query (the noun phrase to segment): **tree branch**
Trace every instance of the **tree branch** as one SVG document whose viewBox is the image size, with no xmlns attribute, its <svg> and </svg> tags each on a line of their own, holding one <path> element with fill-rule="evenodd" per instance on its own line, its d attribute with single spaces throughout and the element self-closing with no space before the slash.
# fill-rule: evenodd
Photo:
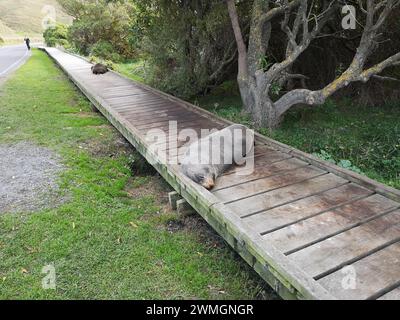
<svg viewBox="0 0 400 320">
<path fill-rule="evenodd" d="M 300 43 L 298 44 L 294 41 L 293 37 L 292 32 L 287 32 L 287 35 L 293 47 L 292 47 L 290 52 L 282 62 L 276 63 L 267 71 L 265 75 L 268 83 L 272 83 L 281 73 L 292 65 L 300 55 L 300 54 L 306 50 L 311 42 L 320 32 L 325 25 L 337 10 L 336 0 L 331 1 L 328 7 L 316 19 L 315 25 L 312 31 L 309 31 L 308 24 L 309 22 L 307 18 L 307 0 L 300 0 L 302 1 L 297 14 L 302 16 L 303 27 L 303 36 Z"/>
<path fill-rule="evenodd" d="M 237 50 L 236 49 L 231 53 L 233 45 L 231 45 L 227 50 L 224 55 L 223 61 L 221 62 L 219 67 L 213 73 L 210 77 L 211 80 L 213 80 L 217 78 L 224 70 L 226 66 L 227 66 L 233 62 L 237 54 Z M 229 56 L 230 53 L 231 55 Z"/>
<path fill-rule="evenodd" d="M 388 67 L 397 65 L 400 61 L 400 52 L 375 65 L 364 71 L 357 73 L 353 70 L 349 68 L 338 78 L 329 84 L 324 88 L 322 90 L 314 91 L 300 89 L 291 91 L 281 97 L 275 104 L 277 114 L 282 115 L 295 104 L 299 104 L 301 103 L 311 105 L 319 105 L 324 103 L 328 97 L 329 97 L 340 89 L 347 86 L 353 82 L 360 81 L 367 82 L 370 78 L 375 76 L 386 68 Z M 382 79 L 388 77 L 379 77 Z"/>
<path fill-rule="evenodd" d="M 382 71 L 388 67 L 393 66 L 400 62 L 400 52 L 396 54 L 395 54 L 378 64 L 365 70 L 361 73 L 357 79 L 359 81 L 367 82 L 371 77 L 382 72 Z"/>
<path fill-rule="evenodd" d="M 383 76 L 376 75 L 372 76 L 372 78 L 382 81 L 393 81 L 400 82 L 400 79 L 398 79 L 393 77 Z"/>
<path fill-rule="evenodd" d="M 245 79 L 249 78 L 248 77 L 247 54 L 247 49 L 243 37 L 235 4 L 234 0 L 226 0 L 228 8 L 229 15 L 231 20 L 232 26 L 234 32 L 235 38 L 237 44 L 239 57 L 238 61 L 239 67 L 238 78 Z"/>
<path fill-rule="evenodd" d="M 293 0 L 289 3 L 286 3 L 270 10 L 261 16 L 260 21 L 261 24 L 265 23 L 272 20 L 272 19 L 288 10 L 290 11 L 298 5 L 299 5 L 302 0 Z"/>
</svg>

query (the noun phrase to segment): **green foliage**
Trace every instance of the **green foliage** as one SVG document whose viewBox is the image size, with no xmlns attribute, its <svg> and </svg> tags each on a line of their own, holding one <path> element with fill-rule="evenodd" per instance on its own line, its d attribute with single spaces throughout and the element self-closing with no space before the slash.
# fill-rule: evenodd
<svg viewBox="0 0 400 320">
<path fill-rule="evenodd" d="M 47 28 L 43 34 L 43 36 L 45 40 L 46 45 L 50 47 L 54 47 L 58 45 L 62 46 L 66 48 L 69 48 L 69 43 L 67 39 L 68 35 L 68 25 L 58 24 L 56 26 Z"/>
<path fill-rule="evenodd" d="M 115 70 L 120 73 L 132 79 L 132 80 L 144 83 L 146 78 L 147 78 L 148 69 L 146 63 L 146 61 L 139 59 L 117 64 L 115 66 Z"/>
<path fill-rule="evenodd" d="M 115 62 L 119 62 L 123 59 L 119 53 L 115 52 L 114 46 L 109 42 L 107 41 L 101 40 L 97 42 L 97 43 L 93 45 L 91 49 L 90 56 L 93 56 L 98 57 L 105 60 L 109 60 Z"/>
<path fill-rule="evenodd" d="M 160 89 L 181 97 L 186 98 L 207 92 L 211 86 L 219 84 L 235 71 L 236 63 L 234 36 L 232 30 L 225 3 L 218 0 L 192 0 L 186 1 L 148 0 L 137 4 L 139 18 L 136 19 L 143 25 L 135 26 L 136 38 L 140 40 L 141 49 L 145 57 L 149 62 L 149 70 L 147 82 Z M 243 3 L 238 8 L 243 11 Z"/>
<path fill-rule="evenodd" d="M 357 173 L 362 174 L 362 172 L 358 167 L 354 166 L 350 160 L 343 160 L 343 159 L 337 162 L 333 157 L 332 155 L 327 152 L 323 150 L 321 150 L 320 153 L 313 153 L 313 155 L 323 160 L 330 162 L 339 166 L 346 169 L 351 170 Z"/>
<path fill-rule="evenodd" d="M 272 64 L 272 62 L 270 61 L 268 56 L 267 55 L 263 55 L 262 57 L 261 55 L 259 62 L 260 68 L 261 68 L 265 71 L 267 71 Z"/>
<path fill-rule="evenodd" d="M 270 90 L 273 97 L 278 97 L 282 89 L 282 87 L 279 83 L 273 82 L 275 83 L 272 83 Z"/>
<path fill-rule="evenodd" d="M 136 53 L 134 49 L 131 45 L 130 36 L 130 32 L 132 20 L 133 8 L 129 0 L 110 1 L 106 0 L 89 0 L 85 1 L 75 0 L 59 0 L 66 12 L 75 18 L 69 32 L 69 39 L 71 43 L 77 50 L 80 54 L 88 56 L 91 54 L 96 54 L 100 57 L 107 60 L 113 60 L 117 63 L 122 57 L 129 58 L 134 57 Z"/>
<path fill-rule="evenodd" d="M 323 160 L 327 161 L 331 163 L 336 164 L 336 162 L 331 154 L 330 154 L 324 150 L 321 150 L 320 153 L 313 153 L 313 155 Z"/>
</svg>

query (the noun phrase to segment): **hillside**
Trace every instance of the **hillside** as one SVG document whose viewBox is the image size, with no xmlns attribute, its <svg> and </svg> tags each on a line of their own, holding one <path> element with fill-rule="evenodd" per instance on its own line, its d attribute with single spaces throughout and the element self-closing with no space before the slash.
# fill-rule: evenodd
<svg viewBox="0 0 400 320">
<path fill-rule="evenodd" d="M 0 35 L 9 35 L 14 33 L 14 31 L 7 26 L 0 20 Z"/>
<path fill-rule="evenodd" d="M 70 18 L 62 11 L 56 0 L 0 0 L 0 36 L 4 38 L 28 35 L 41 35 L 43 32 L 42 22 L 45 18 L 49 11 L 43 10 L 49 5 L 55 8 L 56 16 L 56 20 L 62 23 L 66 23 L 70 22 Z"/>
</svg>

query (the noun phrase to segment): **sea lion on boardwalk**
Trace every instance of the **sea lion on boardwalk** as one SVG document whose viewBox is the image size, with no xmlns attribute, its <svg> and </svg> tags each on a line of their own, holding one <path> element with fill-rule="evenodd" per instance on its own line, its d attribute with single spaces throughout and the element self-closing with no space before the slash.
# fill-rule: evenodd
<svg viewBox="0 0 400 320">
<path fill-rule="evenodd" d="M 246 161 L 245 157 L 249 155 L 254 149 L 254 136 L 253 131 L 242 125 L 235 124 L 196 141 L 190 145 L 181 162 L 181 169 L 184 174 L 194 181 L 198 183 L 208 190 L 212 189 L 215 185 L 215 180 L 233 165 L 243 165 Z"/>
<path fill-rule="evenodd" d="M 98 75 L 99 74 L 104 74 L 108 72 L 109 71 L 107 67 L 108 66 L 102 65 L 104 64 L 97 63 L 97 64 L 91 67 L 91 69 L 93 73 L 94 74 Z"/>
</svg>

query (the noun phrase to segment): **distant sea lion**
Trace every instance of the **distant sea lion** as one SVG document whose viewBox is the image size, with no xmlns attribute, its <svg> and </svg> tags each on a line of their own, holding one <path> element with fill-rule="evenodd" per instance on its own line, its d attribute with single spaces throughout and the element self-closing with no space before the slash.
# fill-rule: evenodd
<svg viewBox="0 0 400 320">
<path fill-rule="evenodd" d="M 104 74 L 108 72 L 109 71 L 108 69 L 105 65 L 98 63 L 97 64 L 91 67 L 91 69 L 93 73 L 94 74 L 98 75 L 99 74 Z"/>
<path fill-rule="evenodd" d="M 250 152 L 254 150 L 254 133 L 243 125 L 235 124 L 224 129 L 214 133 L 202 139 L 196 141 L 190 145 L 181 162 L 181 171 L 192 180 L 209 190 L 215 186 L 215 180 L 233 165 L 242 165 L 246 162 L 245 158 Z"/>
</svg>

